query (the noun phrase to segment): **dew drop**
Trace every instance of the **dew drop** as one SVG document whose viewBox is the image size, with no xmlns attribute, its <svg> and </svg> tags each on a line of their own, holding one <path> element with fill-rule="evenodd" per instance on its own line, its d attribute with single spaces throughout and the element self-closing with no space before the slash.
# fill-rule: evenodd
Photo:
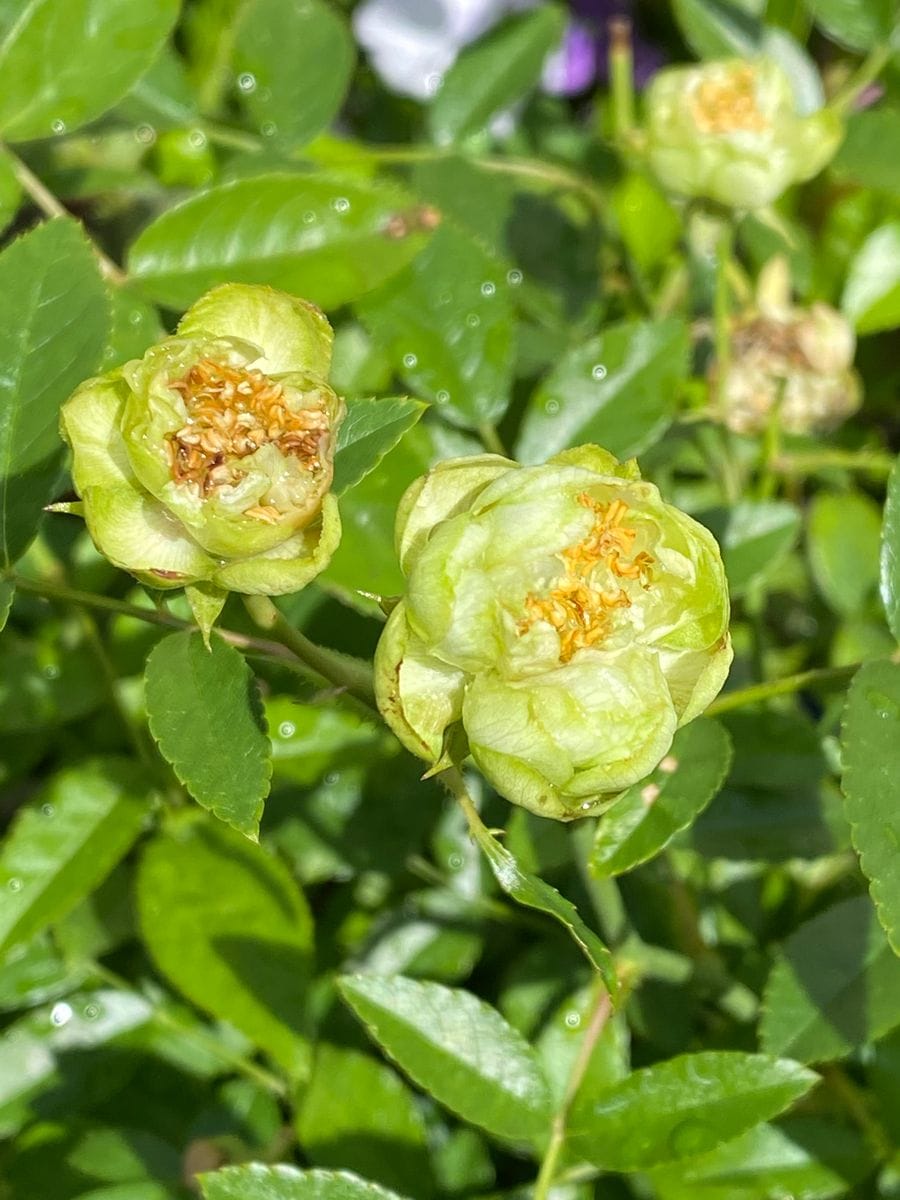
<svg viewBox="0 0 900 1200">
<path fill-rule="evenodd" d="M 52 818 L 54 816 L 55 810 L 54 806 L 50 803 L 46 803 L 41 806 L 41 812 L 44 817 L 48 819 Z"/>
<path fill-rule="evenodd" d="M 512 286 L 519 286 L 523 281 L 523 273 L 517 269 L 511 269 L 507 274 L 506 278 L 509 285 Z"/>
<path fill-rule="evenodd" d="M 325 784 L 332 787 L 336 785 L 340 780 L 340 776 L 339 772 L 330 772 L 324 776 L 324 780 Z"/>
<path fill-rule="evenodd" d="M 241 91 L 248 94 L 254 92 L 257 86 L 257 81 L 255 75 L 246 71 L 238 77 L 238 86 Z"/>
<path fill-rule="evenodd" d="M 7 887 L 10 892 L 16 893 L 22 890 L 22 880 L 16 877 L 11 877 L 7 883 Z"/>
<path fill-rule="evenodd" d="M 608 372 L 604 364 L 595 364 L 592 369 L 591 373 L 592 377 L 595 381 L 601 381 L 606 378 Z"/>
<path fill-rule="evenodd" d="M 316 213 L 310 210 L 303 213 L 303 220 L 304 224 L 310 225 L 315 223 L 317 219 Z"/>
<path fill-rule="evenodd" d="M 134 309 L 129 316 L 129 323 L 133 326 L 137 327 L 144 323 L 145 318 L 145 314 L 138 309 Z"/>
<path fill-rule="evenodd" d="M 58 678 L 61 670 L 57 664 L 47 664 L 43 669 L 43 673 L 46 678 L 52 680 Z"/>
<path fill-rule="evenodd" d="M 260 128 L 261 134 L 265 137 L 274 137 L 277 133 L 277 125 L 271 121 L 267 121 L 262 124 Z"/>
<path fill-rule="evenodd" d="M 560 408 L 560 405 L 558 401 L 554 399 L 550 399 L 545 402 L 544 408 L 547 415 L 554 415 L 558 413 Z"/>
<path fill-rule="evenodd" d="M 579 1013 L 575 1011 L 571 1011 L 565 1015 L 565 1024 L 570 1028 L 577 1028 L 581 1022 L 581 1017 Z"/>
<path fill-rule="evenodd" d="M 56 1027 L 62 1027 L 74 1016 L 72 1006 L 62 1000 L 53 1006 L 50 1013 L 50 1023 Z"/>
<path fill-rule="evenodd" d="M 99 1005 L 93 1002 L 86 1005 L 83 1011 L 84 1017 L 88 1020 L 96 1020 L 101 1014 L 101 1009 Z"/>
<path fill-rule="evenodd" d="M 475 313 L 469 313 L 465 318 L 467 326 L 474 329 L 480 325 L 480 317 Z"/>
<path fill-rule="evenodd" d="M 440 88 L 443 82 L 443 76 L 437 72 L 433 72 L 426 75 L 425 83 L 428 94 L 431 96 L 435 95 Z"/>
<path fill-rule="evenodd" d="M 481 294 L 486 297 L 489 297 L 494 295 L 496 291 L 496 285 L 490 281 L 486 281 L 481 284 Z"/>
<path fill-rule="evenodd" d="M 582 811 L 590 811 L 592 807 L 592 802 L 586 802 L 581 805 Z"/>
<path fill-rule="evenodd" d="M 346 214 L 350 209 L 351 205 L 349 200 L 345 197 L 336 197 L 332 202 L 332 208 L 340 214 Z"/>
<path fill-rule="evenodd" d="M 202 149 L 207 143 L 207 139 L 205 134 L 202 130 L 196 129 L 192 129 L 188 136 L 188 141 L 191 146 L 196 149 Z"/>
<path fill-rule="evenodd" d="M 137 126 L 135 130 L 135 137 L 138 142 L 148 146 L 156 140 L 156 131 L 152 125 L 146 123 Z"/>
<path fill-rule="evenodd" d="M 60 119 L 54 119 L 51 123 L 51 129 L 54 134 L 61 135 L 66 132 L 66 123 Z"/>
<path fill-rule="evenodd" d="M 453 853 L 448 858 L 448 865 L 450 869 L 455 871 L 460 869 L 463 865 L 463 857 L 458 853 Z"/>
<path fill-rule="evenodd" d="M 406 368 L 411 369 L 417 366 L 418 362 L 417 356 L 412 353 L 407 353 L 403 358 L 403 364 Z"/>
<path fill-rule="evenodd" d="M 287 721 L 280 723 L 279 730 L 279 735 L 283 738 L 290 738 L 296 733 L 296 727 L 292 722 Z"/>
<path fill-rule="evenodd" d="M 441 389 L 436 394 L 435 400 L 439 404 L 446 404 L 450 399 L 450 393 L 445 389 Z"/>
</svg>

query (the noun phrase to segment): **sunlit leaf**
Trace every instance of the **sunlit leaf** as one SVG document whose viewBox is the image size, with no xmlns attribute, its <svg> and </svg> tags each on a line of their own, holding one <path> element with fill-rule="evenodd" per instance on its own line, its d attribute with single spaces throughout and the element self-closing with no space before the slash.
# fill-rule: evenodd
<svg viewBox="0 0 900 1200">
<path fill-rule="evenodd" d="M 345 975 L 339 983 L 345 1000 L 383 1048 L 417 1084 L 463 1118 L 501 1136 L 521 1142 L 540 1135 L 549 1119 L 550 1093 L 531 1047 L 505 1022 L 498 1012 L 469 992 L 395 976 Z"/>
</svg>

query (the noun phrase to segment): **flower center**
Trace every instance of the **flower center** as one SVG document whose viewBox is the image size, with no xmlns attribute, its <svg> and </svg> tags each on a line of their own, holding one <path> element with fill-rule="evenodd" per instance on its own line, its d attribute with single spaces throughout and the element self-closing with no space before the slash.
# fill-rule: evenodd
<svg viewBox="0 0 900 1200">
<path fill-rule="evenodd" d="M 524 635 L 538 620 L 546 621 L 557 631 L 560 641 L 560 662 L 568 663 L 578 650 L 595 645 L 611 631 L 613 611 L 631 606 L 631 599 L 618 580 L 638 581 L 645 590 L 651 585 L 654 559 L 647 551 L 632 552 L 638 531 L 623 524 L 629 508 L 622 500 L 616 500 L 604 505 L 583 492 L 577 499 L 581 505 L 592 510 L 595 517 L 593 527 L 585 538 L 562 551 L 560 557 L 565 571 L 546 596 L 527 595 L 525 602 L 526 616 L 518 623 L 517 632 Z M 599 585 L 595 577 L 599 566 L 605 567 L 606 577 Z"/>
<path fill-rule="evenodd" d="M 247 474 L 234 464 L 267 444 L 274 444 L 283 455 L 296 458 L 304 468 L 312 472 L 320 468 L 320 444 L 328 429 L 327 414 L 320 408 L 290 409 L 282 386 L 258 370 L 235 367 L 204 358 L 190 368 L 183 379 L 171 381 L 169 386 L 181 394 L 189 417 L 185 425 L 165 440 L 171 475 L 175 482 L 194 486 L 205 499 L 220 487 L 236 485 Z M 272 524 L 282 515 L 274 505 L 256 505 L 245 514 Z"/>
<path fill-rule="evenodd" d="M 762 132 L 769 128 L 769 121 L 757 106 L 754 70 L 751 65 L 744 65 L 731 71 L 726 79 L 707 80 L 700 84 L 693 97 L 691 107 L 695 124 L 702 133 L 725 134 L 739 131 Z"/>
</svg>

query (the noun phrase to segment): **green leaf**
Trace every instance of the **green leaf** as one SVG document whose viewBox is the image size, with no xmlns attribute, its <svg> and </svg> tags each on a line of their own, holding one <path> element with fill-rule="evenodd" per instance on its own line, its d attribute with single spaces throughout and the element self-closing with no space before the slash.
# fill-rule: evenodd
<svg viewBox="0 0 900 1200">
<path fill-rule="evenodd" d="M 124 760 L 96 759 L 65 770 L 56 776 L 37 804 L 22 810 L 0 848 L 0 889 L 5 897 L 0 912 L 0 950 L 28 939 L 62 917 L 101 882 L 134 843 L 148 810 L 148 788 L 139 771 Z"/>
<path fill-rule="evenodd" d="M 317 1166 L 348 1169 L 400 1192 L 415 1195 L 433 1191 L 425 1122 L 412 1092 L 391 1068 L 354 1048 L 322 1042 L 317 1049 L 312 1075 L 295 1122 L 303 1153 Z"/>
<path fill-rule="evenodd" d="M 596 213 L 582 204 L 572 205 L 568 195 L 547 187 L 546 182 L 534 177 L 504 174 L 481 167 L 476 159 L 450 154 L 416 163 L 411 175 L 412 185 L 422 199 L 437 207 L 446 219 L 476 238 L 479 244 L 510 267 L 505 276 L 511 302 L 557 332 L 567 345 L 575 322 L 584 322 L 588 313 L 599 312 L 597 266 L 600 244 Z"/>
<path fill-rule="evenodd" d="M 894 0 L 806 0 L 806 6 L 820 28 L 833 40 L 852 49 L 860 51 L 868 50 L 888 40 L 897 23 L 897 10 Z"/>
<path fill-rule="evenodd" d="M 289 291 L 329 310 L 354 301 L 402 269 L 424 246 L 428 235 L 417 221 L 417 211 L 411 198 L 393 185 L 287 173 L 256 176 L 209 189 L 164 213 L 140 234 L 129 253 L 129 267 L 149 297 L 168 307 L 183 309 L 214 284 L 231 281 L 268 284 Z"/>
<path fill-rule="evenodd" d="M 59 407 L 73 389 L 98 366 L 106 341 L 109 322 L 108 300 L 95 258 L 79 225 L 66 218 L 41 225 L 12 244 L 0 256 L 0 567 L 11 565 L 34 537 L 43 507 L 52 497 L 61 461 L 62 444 L 57 430 Z"/>
<path fill-rule="evenodd" d="M 612 1171 L 638 1170 L 703 1153 L 783 1111 L 808 1091 L 819 1079 L 814 1073 L 790 1061 L 732 1051 L 709 1051 L 684 1055 L 638 1071 L 585 1106 L 575 1105 L 570 1120 L 569 1144 L 575 1153 L 596 1165 Z"/>
<path fill-rule="evenodd" d="M 471 428 L 500 417 L 509 405 L 513 360 L 512 310 L 504 265 L 487 253 L 474 238 L 445 223 L 411 265 L 359 305 L 359 314 L 378 342 L 388 350 L 396 369 L 414 391 L 439 406 L 445 415 Z"/>
<path fill-rule="evenodd" d="M 521 1141 L 539 1137 L 545 1132 L 550 1115 L 549 1091 L 531 1046 L 492 1008 L 469 992 L 396 976 L 390 977 L 358 975 L 342 977 L 339 984 L 343 997 L 382 1047 L 417 1084 L 463 1118 L 501 1137 Z"/>
<path fill-rule="evenodd" d="M 785 943 L 768 979 L 760 1032 L 762 1049 L 773 1055 L 785 1055 L 805 1063 L 841 1058 L 857 1046 L 876 1039 L 900 1023 L 900 963 L 889 945 L 867 895 L 851 898 L 821 913 L 800 927 Z"/>
<path fill-rule="evenodd" d="M 785 501 L 740 501 L 731 508 L 714 509 L 700 514 L 700 518 L 710 529 L 719 541 L 731 593 L 736 596 L 745 592 L 750 585 L 764 580 L 781 562 L 793 546 L 799 533 L 801 522 L 800 514 L 793 505 Z"/>
<path fill-rule="evenodd" d="M 370 398 L 355 399 L 347 401 L 347 414 L 339 430 L 336 449 L 332 489 L 338 496 L 353 487 L 380 464 L 385 455 L 398 443 L 400 439 L 421 417 L 427 406 L 419 401 L 401 396 L 378 399 Z"/>
<path fill-rule="evenodd" d="M 294 0 L 254 0 L 245 9 L 236 34 L 236 66 L 239 94 L 245 109 L 269 138 L 295 146 L 303 145 L 328 126 L 341 107 L 351 79 L 356 58 L 354 43 L 343 17 L 322 0 L 311 0 L 299 6 Z"/>
<path fill-rule="evenodd" d="M 101 372 L 116 367 L 131 359 L 140 358 L 151 345 L 165 337 L 166 333 L 156 309 L 139 298 L 129 288 L 116 288 L 112 295 L 112 324 L 107 345 L 100 366 Z"/>
<path fill-rule="evenodd" d="M 869 881 L 871 894 L 880 920 L 896 953 L 900 954 L 900 811 L 897 804 L 897 781 L 900 776 L 900 665 L 883 660 L 862 665 L 850 685 L 843 717 L 842 744 L 844 810 L 851 827 L 853 844 L 859 854 L 861 869 Z"/>
<path fill-rule="evenodd" d="M 97 1048 L 147 1023 L 153 1014 L 152 1004 L 136 992 L 101 990 L 70 994 L 67 1000 L 32 1012 L 18 1020 L 0 1040 L 0 1108 L 46 1089 L 56 1081 L 60 1057 L 71 1051 L 86 1051 Z"/>
<path fill-rule="evenodd" d="M 567 929 L 593 968 L 598 972 L 610 994 L 615 998 L 618 992 L 618 981 L 611 953 L 596 934 L 585 924 L 574 904 L 539 877 L 523 871 L 512 854 L 507 850 L 484 828 L 479 826 L 472 831 L 487 859 L 497 882 L 505 893 L 521 904 L 552 916 Z"/>
<path fill-rule="evenodd" d="M 757 3 L 735 3 L 728 0 L 673 0 L 673 13 L 681 32 L 690 48 L 701 58 L 712 59 L 735 55 L 748 57 L 759 53 L 762 39 L 762 27 L 759 16 L 764 5 Z"/>
<path fill-rule="evenodd" d="M 822 595 L 836 612 L 852 616 L 862 610 L 878 582 L 878 569 L 881 522 L 880 510 L 873 500 L 861 492 L 842 493 L 819 492 L 809 507 L 807 547 L 812 575 Z"/>
<path fill-rule="evenodd" d="M 900 458 L 895 463 L 889 478 L 882 526 L 880 564 L 880 592 L 888 623 L 895 640 L 900 641 Z"/>
<path fill-rule="evenodd" d="M 816 1117 L 795 1116 L 772 1125 L 761 1124 L 740 1137 L 695 1160 L 688 1160 L 680 1169 L 669 1166 L 653 1172 L 653 1181 L 659 1188 L 660 1200 L 766 1200 L 770 1197 L 788 1195 L 806 1200 L 821 1200 L 847 1194 L 846 1188 L 859 1182 L 874 1169 L 873 1157 L 860 1134 L 848 1126 Z"/>
<path fill-rule="evenodd" d="M 5 28 L 0 28 L 0 74 L 5 81 L 0 97 L 0 130 L 8 141 L 22 141 L 70 131 L 97 117 L 119 100 L 149 67 L 174 26 L 179 10 L 178 0 L 93 0 L 31 0 L 11 9 Z"/>
<path fill-rule="evenodd" d="M 369 611 L 379 612 L 378 606 L 357 596 L 359 590 L 387 597 L 401 595 L 405 586 L 394 548 L 394 526 L 398 504 L 407 487 L 431 465 L 432 445 L 428 432 L 423 425 L 417 425 L 407 432 L 385 459 L 380 469 L 367 476 L 341 499 L 342 540 L 326 571 L 318 578 L 317 583 L 334 589 L 344 599 Z"/>
<path fill-rule="evenodd" d="M 21 185 L 13 167 L 13 161 L 9 153 L 0 148 L 0 233 L 4 232 L 15 217 L 23 198 L 23 194 Z"/>
<path fill-rule="evenodd" d="M 853 323 L 858 333 L 865 334 L 890 329 L 900 323 L 900 220 L 882 225 L 869 234 L 851 262 L 841 302 L 842 311 Z"/>
<path fill-rule="evenodd" d="M 150 729 L 162 753 L 192 796 L 213 814 L 255 840 L 258 836 L 259 823 L 271 778 L 271 749 L 255 679 L 241 654 L 218 636 L 212 638 L 208 651 L 199 635 L 181 631 L 168 636 L 155 647 L 148 658 L 145 677 L 146 701 Z"/>
<path fill-rule="evenodd" d="M 600 818 L 590 860 L 591 871 L 595 876 L 603 878 L 621 874 L 648 860 L 664 848 L 675 834 L 691 825 L 721 788 L 730 766 L 732 754 L 731 741 L 725 729 L 717 721 L 700 718 L 677 732 L 669 754 L 646 780 L 628 789 Z"/>
<path fill-rule="evenodd" d="M 560 40 L 564 26 L 563 12 L 555 5 L 543 5 L 534 11 L 509 19 L 462 54 L 444 77 L 430 109 L 429 123 L 432 136 L 439 145 L 446 145 L 482 131 L 498 111 L 514 103 L 538 82 L 546 56 Z"/>
<path fill-rule="evenodd" d="M 896 194 L 900 189 L 900 109 L 893 107 L 877 107 L 852 113 L 847 120 L 845 138 L 830 168 L 833 172 L 866 188 L 873 188 Z"/>
<path fill-rule="evenodd" d="M 204 1174 L 199 1177 L 204 1200 L 400 1200 L 396 1194 L 346 1171 L 311 1170 L 303 1171 L 287 1165 L 268 1166 L 253 1163 L 238 1167 L 228 1167 L 211 1174 Z"/>
<path fill-rule="evenodd" d="M 0 579 L 0 633 L 4 629 L 11 610 L 15 594 L 15 585 L 13 581 Z"/>
<path fill-rule="evenodd" d="M 611 326 L 601 334 L 570 350 L 538 387 L 527 408 L 517 446 L 517 457 L 524 463 L 538 463 L 570 446 L 590 442 L 598 443 L 622 459 L 645 451 L 662 437 L 674 417 L 678 389 L 688 370 L 689 335 L 685 323 L 674 318 L 656 322 L 626 322 Z"/>
<path fill-rule="evenodd" d="M 30 734 L 39 729 L 49 730 L 85 716 L 100 706 L 107 697 L 105 685 L 96 668 L 96 658 L 92 650 L 74 635 L 71 627 L 47 624 L 39 632 L 40 641 L 25 640 L 10 628 L 0 644 L 0 733 Z"/>
<path fill-rule="evenodd" d="M 140 925 L 148 950 L 163 974 L 190 1000 L 219 1019 L 228 1021 L 287 1069 L 299 1075 L 308 1069 L 308 1054 L 304 1034 L 304 999 L 312 961 L 312 921 L 305 900 L 285 867 L 264 850 L 227 827 L 194 813 L 148 845 L 137 874 L 137 901 Z"/>
</svg>

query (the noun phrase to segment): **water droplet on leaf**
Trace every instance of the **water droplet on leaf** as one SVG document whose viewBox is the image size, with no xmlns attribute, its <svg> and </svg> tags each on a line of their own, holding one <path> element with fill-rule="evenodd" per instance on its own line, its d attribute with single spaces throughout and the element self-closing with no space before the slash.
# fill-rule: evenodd
<svg viewBox="0 0 900 1200">
<path fill-rule="evenodd" d="M 72 1006 L 62 1000 L 53 1006 L 50 1013 L 50 1020 L 53 1025 L 57 1027 L 62 1027 L 73 1017 L 73 1011 Z"/>
<path fill-rule="evenodd" d="M 592 378 L 596 381 L 600 381 L 606 378 L 608 372 L 604 364 L 595 364 L 591 370 Z"/>
<path fill-rule="evenodd" d="M 238 86 L 241 91 L 249 94 L 256 90 L 257 84 L 256 78 L 252 73 L 244 72 L 238 78 Z"/>
</svg>

